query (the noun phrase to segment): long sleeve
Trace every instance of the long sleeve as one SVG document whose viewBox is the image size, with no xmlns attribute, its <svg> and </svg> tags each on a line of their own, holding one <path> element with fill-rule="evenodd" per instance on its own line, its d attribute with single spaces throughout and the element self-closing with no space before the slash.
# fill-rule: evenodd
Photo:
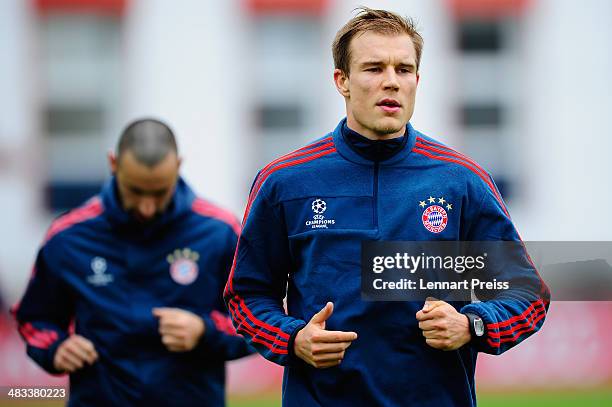
<svg viewBox="0 0 612 407">
<path fill-rule="evenodd" d="M 494 271 L 485 278 L 509 282 L 510 288 L 495 294 L 490 290 L 476 290 L 475 295 L 480 301 L 465 306 L 461 309 L 461 313 L 472 313 L 481 317 L 485 324 L 487 335 L 474 343 L 478 350 L 492 354 L 500 354 L 515 346 L 539 330 L 543 325 L 550 302 L 550 291 L 542 280 L 510 218 L 499 192 L 491 179 L 491 188 L 485 188 L 482 200 L 470 226 L 466 240 L 475 241 L 504 241 L 508 243 L 492 244 L 487 246 L 497 254 L 498 262 L 488 269 Z"/>
<path fill-rule="evenodd" d="M 213 355 L 224 360 L 233 360 L 250 354 L 254 352 L 249 346 L 243 336 L 237 333 L 233 325 L 223 301 L 222 295 L 225 284 L 228 278 L 232 263 L 237 242 L 237 235 L 229 226 L 224 248 L 225 252 L 218 271 L 220 285 L 218 290 L 219 296 L 217 307 L 212 312 L 201 315 L 207 330 L 197 347 L 196 351 L 205 354 L 206 359 Z"/>
<path fill-rule="evenodd" d="M 21 301 L 11 310 L 18 324 L 18 329 L 27 346 L 27 354 L 39 365 L 48 372 L 54 374 L 60 373 L 53 366 L 53 360 L 57 347 L 68 335 L 68 327 L 73 315 L 73 308 L 71 300 L 71 295 L 64 283 L 56 274 L 58 270 L 53 270 L 49 262 L 49 246 L 44 246 L 39 251 L 29 284 Z"/>
<path fill-rule="evenodd" d="M 234 260 L 234 264 L 225 291 L 225 300 L 237 331 L 245 336 L 251 345 L 266 358 L 278 364 L 289 365 L 294 334 L 307 323 L 287 315 L 283 305 L 291 263 L 286 229 L 280 209 L 271 204 L 263 189 L 253 188 L 245 214 L 243 231 L 240 236 Z"/>
</svg>

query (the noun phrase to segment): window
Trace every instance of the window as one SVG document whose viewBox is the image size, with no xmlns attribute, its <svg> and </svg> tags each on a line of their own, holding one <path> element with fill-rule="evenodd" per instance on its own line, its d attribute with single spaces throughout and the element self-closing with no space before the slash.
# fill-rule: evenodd
<svg viewBox="0 0 612 407">
<path fill-rule="evenodd" d="M 468 20 L 459 22 L 458 27 L 459 32 L 457 37 L 458 39 L 458 48 L 465 52 L 499 52 L 503 45 L 502 30 L 501 24 L 496 20 L 492 21 Z"/>
<path fill-rule="evenodd" d="M 492 103 L 488 104 L 468 103 L 462 106 L 461 111 L 461 122 L 463 126 L 467 128 L 474 127 L 491 127 L 496 128 L 502 126 L 503 122 L 502 111 L 502 107 L 498 104 Z"/>
<path fill-rule="evenodd" d="M 280 15 L 264 13 L 253 18 L 250 35 L 253 55 L 249 60 L 253 61 L 254 76 L 253 91 L 254 132 L 257 142 L 257 154 L 253 155 L 255 162 L 251 163 L 254 168 L 259 168 L 281 155 L 297 148 L 313 135 L 313 117 L 317 107 L 317 90 L 319 86 L 316 76 L 311 73 L 320 65 L 321 22 L 317 17 L 309 14 L 290 14 Z"/>
<path fill-rule="evenodd" d="M 115 136 L 109 133 L 118 127 L 114 120 L 118 117 L 120 72 L 120 19 L 115 15 L 51 11 L 41 14 L 39 27 L 41 56 L 41 83 L 43 91 L 40 110 L 43 133 L 46 137 L 46 187 L 47 207 L 53 211 L 62 211 L 79 205 L 90 196 L 97 192 L 104 179 L 109 175 L 106 160 L 107 141 Z"/>
<path fill-rule="evenodd" d="M 258 124 L 261 129 L 265 131 L 286 130 L 295 130 L 303 125 L 302 109 L 300 105 L 276 104 L 269 104 L 260 107 L 258 114 Z"/>
<path fill-rule="evenodd" d="M 513 184 L 520 164 L 507 152 L 512 151 L 511 137 L 518 131 L 516 122 L 512 121 L 513 108 L 520 97 L 520 85 L 514 65 L 519 58 L 518 34 L 518 20 L 510 15 L 500 15 L 492 14 L 488 17 L 481 15 L 464 15 L 456 21 L 456 37 L 457 65 L 459 72 L 457 110 L 458 123 L 463 131 L 465 151 L 493 175 L 504 198 L 511 198 Z"/>
</svg>

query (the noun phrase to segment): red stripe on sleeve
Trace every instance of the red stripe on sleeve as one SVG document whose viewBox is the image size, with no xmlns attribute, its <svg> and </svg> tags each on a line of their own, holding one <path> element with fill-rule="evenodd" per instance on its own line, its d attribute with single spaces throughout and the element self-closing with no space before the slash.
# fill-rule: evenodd
<svg viewBox="0 0 612 407">
<path fill-rule="evenodd" d="M 420 147 L 422 148 L 414 147 L 413 151 L 426 156 L 434 159 L 456 163 L 465 167 L 469 169 L 479 176 L 489 187 L 493 193 L 496 199 L 501 206 L 506 216 L 510 217 L 508 212 L 500 196 L 499 196 L 495 187 L 490 180 L 489 177 L 482 174 L 474 167 L 470 164 L 447 156 L 441 156 L 432 154 L 425 150 L 435 151 L 435 149 L 428 147 Z"/>
<path fill-rule="evenodd" d="M 266 333 L 261 330 L 254 327 L 244 317 L 234 301 L 230 301 L 230 311 L 234 317 L 234 321 L 238 322 L 238 331 L 246 334 L 251 337 L 253 341 L 264 345 L 274 353 L 285 354 L 288 346 L 288 342 Z M 262 338 L 268 340 L 263 342 Z"/>
<path fill-rule="evenodd" d="M 214 324 L 217 330 L 231 336 L 238 336 L 238 335 L 229 317 L 216 310 L 213 310 L 210 315 L 210 317 Z"/>
<path fill-rule="evenodd" d="M 522 313 L 507 320 L 496 323 L 487 324 L 488 336 L 487 342 L 490 346 L 499 348 L 502 343 L 511 342 L 515 341 L 525 334 L 535 330 L 537 323 L 546 316 L 546 312 L 542 298 L 534 302 Z M 499 328 L 510 328 L 503 331 Z M 495 342 L 493 339 L 499 339 Z M 495 329 L 499 332 L 494 332 Z"/>
<path fill-rule="evenodd" d="M 285 168 L 314 160 L 337 151 L 334 147 L 332 142 L 331 147 L 324 147 L 327 148 L 316 154 L 307 157 L 281 164 L 273 168 L 270 167 L 268 171 L 264 174 L 261 172 L 252 190 L 248 200 L 243 219 L 243 225 L 245 225 L 252 205 L 263 183 L 268 176 L 282 168 Z M 227 296 L 229 292 L 233 293 L 233 276 L 236 265 L 236 260 L 239 248 L 239 244 L 238 242 L 229 276 L 224 292 L 224 296 Z M 308 150 L 307 155 L 314 151 Z"/>
<path fill-rule="evenodd" d="M 283 161 L 320 151 L 324 152 L 293 161 L 286 162 L 281 164 L 279 161 L 272 166 L 269 166 L 260 172 L 260 174 L 251 192 L 245 213 L 243 223 L 246 222 L 246 218 L 250 210 L 250 208 L 262 185 L 269 175 L 280 169 L 299 164 L 304 163 L 336 151 L 331 142 L 310 150 L 293 155 L 291 155 L 282 160 Z"/>
<path fill-rule="evenodd" d="M 45 242 L 49 241 L 53 236 L 75 224 L 80 223 L 100 215 L 104 210 L 100 197 L 94 197 L 83 206 L 75 209 L 63 216 L 62 216 L 52 223 L 44 239 Z"/>
<path fill-rule="evenodd" d="M 535 330 L 536 324 L 545 317 L 546 313 L 541 313 L 537 318 L 533 320 L 533 325 L 519 330 L 513 333 L 511 337 L 507 337 L 501 338 L 498 342 L 492 341 L 489 337 L 487 340 L 490 346 L 499 348 L 502 343 L 510 342 L 514 342 L 527 333 L 531 332 L 531 331 Z"/>
<path fill-rule="evenodd" d="M 512 326 L 511 329 L 503 331 L 495 332 L 492 331 L 488 333 L 488 336 L 492 338 L 499 338 L 507 336 L 512 336 L 516 331 L 520 331 L 521 329 L 526 327 L 533 326 L 534 321 L 538 321 L 540 316 L 545 315 L 545 310 L 542 310 L 531 314 L 527 317 L 526 321 Z"/>
<path fill-rule="evenodd" d="M 259 182 L 264 173 L 267 173 L 272 167 L 281 162 L 294 158 L 307 155 L 317 151 L 320 151 L 328 147 L 333 146 L 333 142 L 331 142 L 332 137 L 329 137 L 311 145 L 302 148 L 280 157 L 274 160 L 265 166 L 260 172 L 251 191 L 250 192 L 248 202 L 250 202 L 256 195 L 256 191 L 258 191 L 260 187 L 262 182 Z M 243 224 L 246 220 L 246 216 L 243 220 Z"/>
<path fill-rule="evenodd" d="M 260 320 L 254 316 L 244 301 L 240 296 L 236 295 L 236 297 L 239 302 L 238 304 L 240 309 L 243 310 L 249 319 L 258 326 L 259 326 L 271 332 L 276 334 L 282 338 L 288 340 L 290 336 L 279 328 L 268 324 Z"/>
<path fill-rule="evenodd" d="M 487 329 L 495 329 L 509 326 L 510 325 L 517 321 L 525 319 L 527 315 L 533 311 L 537 307 L 544 308 L 542 299 L 538 299 L 537 301 L 532 302 L 528 308 L 522 313 L 507 320 L 494 323 L 487 324 Z"/>
<path fill-rule="evenodd" d="M 56 332 L 51 330 L 39 330 L 34 327 L 31 323 L 25 323 L 19 326 L 19 330 L 28 344 L 32 346 L 44 349 L 47 349 L 57 340 L 58 336 Z"/>
<path fill-rule="evenodd" d="M 192 206 L 192 210 L 198 214 L 219 220 L 230 226 L 234 231 L 238 236 L 240 232 L 240 225 L 237 220 L 232 213 L 213 204 L 201 198 L 196 198 L 193 202 Z"/>
<path fill-rule="evenodd" d="M 230 302 L 230 311 L 234 317 L 235 321 L 238 322 L 238 332 L 248 335 L 252 341 L 266 346 L 271 352 L 278 354 L 287 354 L 287 343 L 273 336 L 267 334 L 251 326 L 242 315 L 239 310 L 236 309 L 236 305 L 234 302 Z"/>
</svg>

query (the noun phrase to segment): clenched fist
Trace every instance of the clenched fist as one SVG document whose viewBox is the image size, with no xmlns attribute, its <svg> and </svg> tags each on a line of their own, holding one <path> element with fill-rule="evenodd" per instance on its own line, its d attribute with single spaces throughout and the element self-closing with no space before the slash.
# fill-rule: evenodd
<svg viewBox="0 0 612 407">
<path fill-rule="evenodd" d="M 161 340 L 168 350 L 172 352 L 185 352 L 194 349 L 204 334 L 206 329 L 204 322 L 199 316 L 189 311 L 177 308 L 154 308 L 152 311 L 153 315 L 159 319 L 159 332 L 161 336 Z"/>
<path fill-rule="evenodd" d="M 458 312 L 454 307 L 444 301 L 428 299 L 421 310 L 416 313 L 416 318 L 419 322 L 419 327 L 422 331 L 423 335 L 426 339 L 426 343 L 433 348 L 447 351 L 456 350 L 471 340 L 471 336 L 469 328 L 469 321 L 467 316 Z"/>
<path fill-rule="evenodd" d="M 98 355 L 92 342 L 85 338 L 79 335 L 73 334 L 63 341 L 58 347 L 55 354 L 53 363 L 56 370 L 63 372 L 72 373 L 79 369 L 83 368 L 87 364 L 91 365 L 98 359 Z"/>
</svg>

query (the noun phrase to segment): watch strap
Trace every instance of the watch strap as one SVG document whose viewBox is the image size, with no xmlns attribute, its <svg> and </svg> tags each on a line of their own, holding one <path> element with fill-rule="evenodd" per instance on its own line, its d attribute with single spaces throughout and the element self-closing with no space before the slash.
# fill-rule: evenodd
<svg viewBox="0 0 612 407">
<path fill-rule="evenodd" d="M 471 313 L 465 313 L 465 314 L 468 318 L 469 324 L 469 328 L 472 339 L 475 339 L 480 338 L 484 336 L 484 333 L 480 336 L 476 334 L 475 327 L 475 319 L 478 318 L 482 321 L 482 318 L 478 315 Z M 483 328 L 484 326 L 484 320 L 483 322 Z M 485 329 L 485 334 L 486 332 L 486 327 Z"/>
</svg>

